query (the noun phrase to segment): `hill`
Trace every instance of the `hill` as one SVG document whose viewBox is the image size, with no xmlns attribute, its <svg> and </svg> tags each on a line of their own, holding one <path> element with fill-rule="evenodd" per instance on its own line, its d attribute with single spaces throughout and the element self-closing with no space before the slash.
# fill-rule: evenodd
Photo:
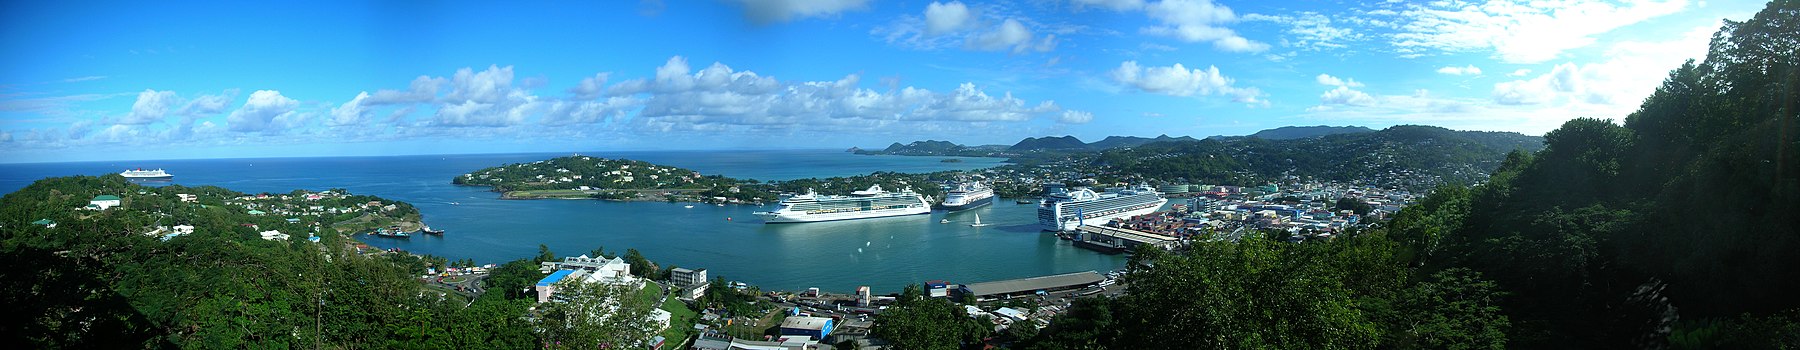
<svg viewBox="0 0 1800 350">
<path fill-rule="evenodd" d="M 1322 126 L 1286 126 L 1273 129 L 1262 130 L 1247 136 L 1271 140 L 1283 140 L 1319 137 L 1329 135 L 1374 132 L 1375 130 L 1359 126 L 1349 126 L 1337 127 L 1320 125 Z"/>
<path fill-rule="evenodd" d="M 1082 150 L 1087 148 L 1087 144 L 1077 138 L 1072 136 L 1052 137 L 1047 136 L 1040 138 L 1025 138 L 1007 149 L 1010 151 L 1018 152 L 1052 150 L 1061 151 L 1067 151 Z"/>
<path fill-rule="evenodd" d="M 1094 159 L 1095 165 L 1111 167 L 1124 174 L 1133 174 L 1155 179 L 1201 183 L 1252 184 L 1286 176 L 1309 177 L 1323 180 L 1373 183 L 1423 189 L 1442 183 L 1474 183 L 1484 180 L 1488 171 L 1499 165 L 1511 150 L 1535 151 L 1541 148 L 1542 138 L 1514 133 L 1461 131 L 1429 126 L 1396 126 L 1376 132 L 1335 134 L 1309 138 L 1282 140 L 1255 138 L 1208 139 L 1196 142 L 1165 142 L 1103 152 Z"/>
<path fill-rule="evenodd" d="M 641 161 L 573 155 L 526 163 L 518 163 L 486 168 L 463 174 L 452 179 L 452 184 L 474 186 L 489 186 L 509 199 L 566 198 L 593 198 L 619 200 L 662 200 L 661 193 L 677 192 L 704 197 L 726 197 L 743 201 L 769 200 L 774 197 L 733 190 L 742 181 L 717 175 L 705 176 L 696 171 L 677 167 L 659 165 Z"/>
<path fill-rule="evenodd" d="M 1171 137 L 1167 135 L 1159 135 L 1158 137 L 1150 138 L 1127 136 L 1110 136 L 1100 141 L 1087 144 L 1084 148 L 1090 150 L 1098 151 L 1119 148 L 1135 147 L 1150 143 L 1159 142 L 1199 141 L 1189 136 L 1175 137 Z"/>
</svg>

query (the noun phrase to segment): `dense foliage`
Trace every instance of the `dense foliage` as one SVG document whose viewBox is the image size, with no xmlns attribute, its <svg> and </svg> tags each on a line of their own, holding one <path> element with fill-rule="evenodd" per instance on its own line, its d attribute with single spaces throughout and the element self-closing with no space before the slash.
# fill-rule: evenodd
<svg viewBox="0 0 1800 350">
<path fill-rule="evenodd" d="M 1538 152 L 1513 151 L 1495 159 L 1494 175 L 1478 187 L 1443 186 L 1384 225 L 1322 241 L 1288 243 L 1256 237 L 1234 242 L 1201 242 L 1184 252 L 1143 251 L 1131 259 L 1124 298 L 1081 300 L 1040 333 L 1019 339 L 1013 347 L 1031 349 L 1171 348 L 1730 348 L 1735 349 L 1800 348 L 1800 269 L 1800 143 L 1800 1 L 1781 0 L 1744 22 L 1727 22 L 1715 36 L 1706 60 L 1683 65 L 1621 126 L 1603 119 L 1575 118 L 1544 137 L 1544 148 Z M 1208 152 L 1228 145 L 1203 141 L 1197 144 L 1145 146 L 1135 150 L 1189 147 Z M 1197 167 L 1157 169 L 1202 179 L 1220 174 Z M 1200 159 L 1222 167 L 1236 165 L 1228 152 Z M 1261 149 L 1254 142 L 1235 153 Z M 1293 164 L 1328 164 L 1312 158 Z M 1409 127 L 1408 133 L 1436 131 Z"/>
<path fill-rule="evenodd" d="M 1538 148 L 1539 138 L 1512 133 L 1457 131 L 1427 126 L 1397 126 L 1375 132 L 1337 134 L 1290 140 L 1271 140 L 1259 138 L 1208 139 L 1195 142 L 1163 142 L 1103 152 L 1093 161 L 1096 165 L 1112 167 L 1119 172 L 1168 181 L 1234 185 L 1256 185 L 1290 176 L 1314 180 L 1377 184 L 1407 188 L 1426 189 L 1442 183 L 1470 184 L 1484 180 L 1488 169 L 1493 169 L 1507 152 L 1518 149 L 1533 150 Z"/>
<path fill-rule="evenodd" d="M 511 164 L 481 169 L 455 177 L 452 182 L 459 185 L 492 186 L 498 192 L 529 190 L 565 190 L 586 186 L 596 189 L 700 189 L 723 188 L 734 186 L 741 181 L 720 176 L 704 176 L 692 170 L 627 159 L 611 159 L 576 155 L 549 159 L 535 162 Z"/>
</svg>

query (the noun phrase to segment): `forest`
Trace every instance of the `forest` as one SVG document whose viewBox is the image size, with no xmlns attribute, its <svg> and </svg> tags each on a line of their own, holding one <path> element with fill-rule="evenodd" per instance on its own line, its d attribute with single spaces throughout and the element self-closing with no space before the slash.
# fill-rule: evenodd
<svg viewBox="0 0 1800 350">
<path fill-rule="evenodd" d="M 1800 255 L 1800 119 L 1800 1 L 1774 1 L 1748 21 L 1727 21 L 1713 37 L 1706 59 L 1681 65 L 1620 125 L 1605 119 L 1577 118 L 1546 134 L 1540 151 L 1513 150 L 1498 161 L 1490 178 L 1476 186 L 1445 184 L 1384 224 L 1323 241 L 1285 243 L 1264 237 L 1199 243 L 1182 252 L 1140 251 L 1130 259 L 1123 298 L 1081 298 L 1043 330 L 973 335 L 959 327 L 918 327 L 923 323 L 959 322 L 968 318 L 952 308 L 939 317 L 893 318 L 888 333 L 947 341 L 903 347 L 909 349 L 975 348 L 984 344 L 1023 349 L 1351 348 L 1544 349 L 1634 348 L 1645 349 L 1800 349 Z M 1209 175 L 1201 169 L 1168 169 L 1177 174 Z"/>
</svg>

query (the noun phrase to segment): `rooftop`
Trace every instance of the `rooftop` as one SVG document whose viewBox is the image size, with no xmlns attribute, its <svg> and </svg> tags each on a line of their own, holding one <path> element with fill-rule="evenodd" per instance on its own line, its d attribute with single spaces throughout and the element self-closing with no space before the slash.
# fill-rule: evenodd
<svg viewBox="0 0 1800 350">
<path fill-rule="evenodd" d="M 549 286 L 562 280 L 574 272 L 574 270 L 559 270 L 549 275 L 538 281 L 537 286 Z"/>
<path fill-rule="evenodd" d="M 113 195 L 98 195 L 91 200 L 96 201 L 110 201 L 108 200 L 114 201 L 121 200 L 121 198 L 117 196 Z"/>
<path fill-rule="evenodd" d="M 788 317 L 781 323 L 781 328 L 792 329 L 819 330 L 823 330 L 831 320 L 828 318 L 816 317 L 795 316 L 797 317 Z"/>
<path fill-rule="evenodd" d="M 968 284 L 963 287 L 976 296 L 984 296 L 1008 294 L 1040 290 L 1062 288 L 1097 283 L 1105 279 L 1101 275 L 1093 271 L 1085 271 L 1073 273 L 1008 280 Z"/>
</svg>

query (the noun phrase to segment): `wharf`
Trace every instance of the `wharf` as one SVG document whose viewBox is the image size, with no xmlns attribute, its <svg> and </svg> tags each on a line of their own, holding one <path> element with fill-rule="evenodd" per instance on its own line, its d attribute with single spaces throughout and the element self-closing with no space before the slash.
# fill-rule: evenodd
<svg viewBox="0 0 1800 350">
<path fill-rule="evenodd" d="M 1160 247 L 1166 250 L 1174 249 L 1180 245 L 1181 240 L 1174 237 L 1121 228 L 1083 225 L 1077 228 L 1077 242 L 1087 242 L 1088 245 L 1118 249 L 1133 249 L 1142 245 L 1151 245 Z"/>
</svg>

